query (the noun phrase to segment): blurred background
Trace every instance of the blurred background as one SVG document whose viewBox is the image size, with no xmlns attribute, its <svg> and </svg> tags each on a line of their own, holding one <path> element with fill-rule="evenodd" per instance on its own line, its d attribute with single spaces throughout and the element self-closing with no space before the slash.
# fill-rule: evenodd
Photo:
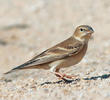
<svg viewBox="0 0 110 100">
<path fill-rule="evenodd" d="M 69 85 L 61 86 L 57 86 L 51 85 L 50 88 L 42 89 L 36 93 L 36 89 L 31 91 L 30 100 L 37 100 L 35 99 L 31 99 L 32 95 L 39 100 L 44 100 L 43 97 L 47 100 L 49 95 L 51 99 L 54 98 L 56 100 L 64 100 L 64 98 L 70 98 L 70 100 L 110 100 L 110 82 L 109 78 L 110 68 L 110 0 L 0 0 L 0 74 L 4 73 L 17 66 L 25 62 L 30 59 L 35 55 L 60 42 L 66 39 L 72 35 L 76 27 L 80 25 L 85 24 L 92 26 L 95 32 L 94 35 L 94 39 L 89 42 L 89 47 L 86 55 L 82 61 L 75 67 L 71 67 L 67 69 L 62 70 L 70 74 L 74 74 L 78 75 L 82 77 L 99 77 L 97 76 L 108 74 L 107 79 L 109 80 L 105 80 L 87 81 L 82 81 L 75 85 L 67 86 Z M 34 81 L 30 81 L 27 79 L 30 77 L 37 81 L 43 82 L 52 80 L 54 81 L 57 79 L 52 73 L 39 71 L 32 70 L 35 71 L 34 75 L 30 75 L 22 81 L 17 82 L 17 83 L 13 83 L 6 85 L 0 83 L 0 88 L 2 96 L 6 97 L 6 93 L 8 97 L 10 94 L 14 94 L 15 97 L 15 91 L 23 91 L 18 94 L 21 96 L 23 92 L 25 94 L 30 95 L 31 86 L 25 88 L 25 91 L 21 88 L 17 88 L 17 84 L 21 86 L 26 87 L 24 85 L 30 83 L 33 87 L 33 84 L 37 87 L 35 83 L 32 83 Z M 25 82 L 22 85 L 18 82 Z M 42 94 L 42 98 L 38 97 Z M 10 92 L 5 92 L 9 90 Z M 65 86 L 65 90 L 63 90 L 64 88 Z M 29 72 L 31 71 L 26 71 Z"/>
<path fill-rule="evenodd" d="M 110 43 L 110 1 L 108 0 L 62 0 L 64 1 L 58 0 L 8 0 L 0 0 L 0 52 L 0 73 L 2 73 L 30 59 L 35 53 L 39 53 L 47 48 L 52 46 L 57 43 L 71 36 L 77 26 L 83 24 L 87 24 L 91 26 L 92 26 L 95 31 L 95 35 L 94 33 L 95 38 L 94 45 L 91 44 L 92 48 L 97 48 L 98 46 L 98 50 L 102 49 L 104 50 L 106 49 L 101 46 L 104 45 L 109 45 Z"/>
</svg>

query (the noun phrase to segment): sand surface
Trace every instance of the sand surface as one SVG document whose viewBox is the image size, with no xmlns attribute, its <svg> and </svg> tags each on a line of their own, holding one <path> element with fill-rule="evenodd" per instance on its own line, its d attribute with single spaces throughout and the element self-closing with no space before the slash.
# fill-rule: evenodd
<svg viewBox="0 0 110 100">
<path fill-rule="evenodd" d="M 0 100 L 110 100 L 110 0 L 0 0 Z M 13 68 L 25 62 L 30 59 L 35 55 L 60 42 L 66 39 L 73 34 L 74 30 L 77 26 L 82 24 L 87 24 L 93 27 L 95 31 L 94 35 L 94 39 L 89 42 L 89 47 L 85 57 L 79 64 L 70 67 L 65 69 L 61 69 L 61 72 L 66 73 L 72 75 L 78 75 L 77 79 L 66 82 L 60 80 L 54 75 L 47 70 L 35 69 L 26 70 L 18 71 L 12 73 L 4 76 L 3 73 L 8 71 Z"/>
</svg>

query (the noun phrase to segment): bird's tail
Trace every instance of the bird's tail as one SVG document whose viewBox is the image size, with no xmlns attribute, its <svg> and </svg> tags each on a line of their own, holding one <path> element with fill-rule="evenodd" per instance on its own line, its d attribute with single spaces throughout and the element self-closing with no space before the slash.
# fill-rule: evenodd
<svg viewBox="0 0 110 100">
<path fill-rule="evenodd" d="M 25 63 L 23 64 L 18 66 L 5 73 L 3 74 L 8 74 L 14 71 L 19 70 L 25 68 L 23 67 L 29 64 L 30 63 Z"/>
<path fill-rule="evenodd" d="M 23 64 L 16 67 L 9 71 L 3 74 L 8 74 L 16 70 L 24 69 L 28 69 L 33 67 L 32 66 L 31 64 L 37 60 L 33 61 L 29 60 L 31 61 L 28 61 Z"/>
<path fill-rule="evenodd" d="M 4 73 L 4 74 L 8 74 L 14 71 L 16 71 L 12 69 L 12 70 L 9 71 Z"/>
</svg>

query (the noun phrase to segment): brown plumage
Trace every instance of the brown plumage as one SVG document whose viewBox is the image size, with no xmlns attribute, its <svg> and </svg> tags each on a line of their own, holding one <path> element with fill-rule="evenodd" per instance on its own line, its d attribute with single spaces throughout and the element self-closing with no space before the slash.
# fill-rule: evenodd
<svg viewBox="0 0 110 100">
<path fill-rule="evenodd" d="M 52 71 L 57 76 L 63 79 L 65 77 L 70 78 L 72 77 L 64 74 L 59 73 L 59 69 L 62 68 L 71 66 L 76 64 L 81 61 L 81 60 L 84 56 L 86 52 L 88 44 L 89 39 L 90 39 L 93 32 L 94 32 L 92 28 L 90 26 L 86 25 L 80 25 L 82 26 L 77 27 L 74 33 L 71 37 L 56 45 L 51 48 L 50 48 L 38 55 L 33 58 L 25 63 L 19 66 L 14 68 L 10 71 L 4 74 L 7 74 L 15 70 L 22 69 L 32 68 L 45 69 L 50 69 L 51 73 Z"/>
</svg>

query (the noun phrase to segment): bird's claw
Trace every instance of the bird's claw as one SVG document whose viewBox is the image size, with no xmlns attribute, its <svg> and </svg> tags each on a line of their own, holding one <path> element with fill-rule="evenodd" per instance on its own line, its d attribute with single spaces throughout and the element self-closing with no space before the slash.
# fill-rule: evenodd
<svg viewBox="0 0 110 100">
<path fill-rule="evenodd" d="M 72 79 L 77 77 L 79 75 L 70 75 L 62 74 L 57 72 L 57 73 L 54 74 L 58 77 L 60 78 L 58 79 L 66 79 L 64 78 Z"/>
</svg>

